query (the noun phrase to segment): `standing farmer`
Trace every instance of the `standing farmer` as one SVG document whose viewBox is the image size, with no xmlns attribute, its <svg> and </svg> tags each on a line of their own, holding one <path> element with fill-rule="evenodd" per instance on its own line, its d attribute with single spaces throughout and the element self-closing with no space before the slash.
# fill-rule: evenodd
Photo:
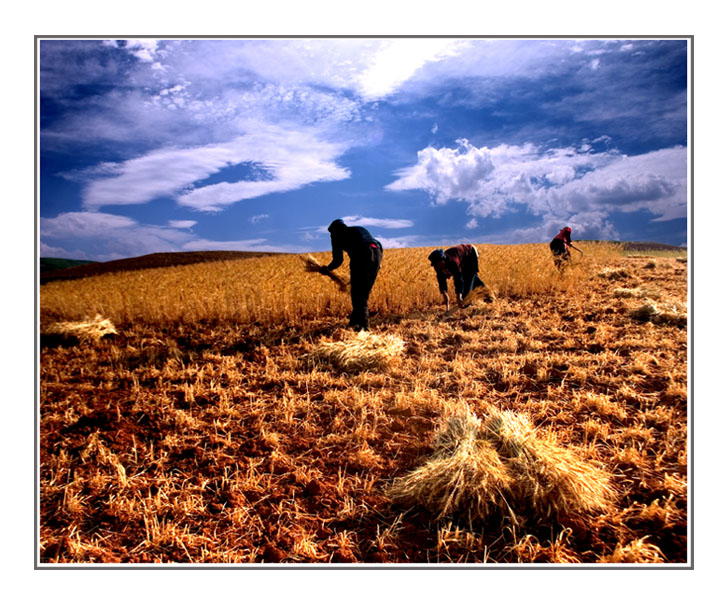
<svg viewBox="0 0 728 604">
<path fill-rule="evenodd" d="M 473 288 L 485 286 L 478 276 L 479 269 L 477 248 L 469 244 L 462 244 L 447 249 L 447 250 L 438 249 L 429 254 L 428 259 L 435 270 L 438 284 L 446 309 L 449 310 L 450 304 L 447 288 L 447 279 L 452 276 L 456 294 L 458 307 L 463 308 L 463 300 Z"/>
<path fill-rule="evenodd" d="M 581 250 L 572 244 L 571 239 L 571 228 L 566 225 L 550 243 L 550 249 L 553 255 L 555 264 L 558 270 L 562 270 L 567 262 L 569 262 L 572 257 L 568 248 L 573 248 L 582 253 Z"/>
<path fill-rule="evenodd" d="M 352 312 L 350 316 L 349 326 L 358 329 L 368 329 L 369 325 L 368 299 L 380 267 L 383 253 L 381 243 L 374 238 L 365 228 L 357 226 L 347 226 L 341 219 L 336 219 L 330 225 L 328 229 L 331 235 L 332 253 L 332 262 L 321 270 L 325 272 L 333 271 L 343 263 L 343 250 L 348 253 L 350 260 L 350 269 Z"/>
</svg>

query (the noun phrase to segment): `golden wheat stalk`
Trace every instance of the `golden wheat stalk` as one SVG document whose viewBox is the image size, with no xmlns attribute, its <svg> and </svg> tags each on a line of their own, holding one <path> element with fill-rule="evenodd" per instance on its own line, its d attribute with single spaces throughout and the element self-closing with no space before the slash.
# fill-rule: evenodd
<svg viewBox="0 0 728 604">
<path fill-rule="evenodd" d="M 321 269 L 325 266 L 317 261 L 311 254 L 301 258 L 304 263 L 305 269 L 308 272 L 321 274 L 329 278 L 344 292 L 348 290 L 349 284 L 346 280 L 330 271 L 322 272 Z"/>
</svg>

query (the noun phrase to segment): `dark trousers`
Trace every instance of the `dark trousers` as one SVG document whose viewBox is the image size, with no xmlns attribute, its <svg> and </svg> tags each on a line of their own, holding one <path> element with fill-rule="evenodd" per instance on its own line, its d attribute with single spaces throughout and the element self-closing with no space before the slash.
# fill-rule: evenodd
<svg viewBox="0 0 728 604">
<path fill-rule="evenodd" d="M 462 294 L 464 298 L 474 289 L 485 285 L 479 277 L 477 272 L 473 273 L 467 270 L 463 272 L 463 292 Z"/>
<path fill-rule="evenodd" d="M 479 266 L 477 251 L 476 251 L 466 260 L 462 269 L 463 287 L 462 297 L 465 298 L 474 288 L 485 286 L 478 276 Z"/>
<path fill-rule="evenodd" d="M 552 253 L 554 258 L 554 262 L 557 268 L 561 269 L 564 263 L 570 260 L 570 253 L 567 248 L 563 240 L 554 238 L 550 244 L 550 249 Z"/>
<path fill-rule="evenodd" d="M 369 325 L 368 299 L 381 265 L 383 253 L 380 246 L 376 245 L 368 247 L 362 252 L 350 259 L 351 294 L 352 308 L 349 325 L 358 328 L 368 329 Z"/>
</svg>

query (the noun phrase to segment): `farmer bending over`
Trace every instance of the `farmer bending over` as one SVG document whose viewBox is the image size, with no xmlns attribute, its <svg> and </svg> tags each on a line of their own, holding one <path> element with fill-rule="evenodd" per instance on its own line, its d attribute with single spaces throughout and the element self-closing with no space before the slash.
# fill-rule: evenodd
<svg viewBox="0 0 728 604">
<path fill-rule="evenodd" d="M 447 290 L 447 279 L 452 276 L 459 308 L 463 308 L 463 300 L 473 288 L 485 286 L 478 276 L 479 269 L 477 249 L 473 245 L 467 244 L 462 244 L 450 248 L 446 250 L 438 249 L 431 253 L 428 258 L 435 271 L 440 292 L 447 311 L 451 307 Z"/>
<path fill-rule="evenodd" d="M 343 250 L 348 253 L 350 260 L 350 269 L 352 312 L 350 316 L 349 326 L 358 329 L 368 329 L 369 325 L 368 299 L 382 261 L 383 252 L 381 243 L 375 239 L 365 228 L 357 226 L 347 226 L 341 219 L 335 219 L 328 228 L 331 235 L 332 253 L 332 262 L 320 270 L 324 273 L 335 270 L 343 263 Z"/>
<path fill-rule="evenodd" d="M 566 225 L 550 243 L 550 249 L 553 255 L 556 268 L 560 270 L 564 268 L 566 263 L 570 261 L 571 255 L 568 248 L 573 248 L 582 253 L 581 250 L 572 244 L 571 239 L 571 228 Z"/>
</svg>

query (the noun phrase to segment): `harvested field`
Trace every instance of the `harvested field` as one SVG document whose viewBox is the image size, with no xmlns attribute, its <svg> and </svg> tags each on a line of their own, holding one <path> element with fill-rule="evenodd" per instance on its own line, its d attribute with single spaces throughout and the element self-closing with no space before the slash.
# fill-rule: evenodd
<svg viewBox="0 0 728 604">
<path fill-rule="evenodd" d="M 40 359 L 40 522 L 38 550 L 41 564 L 77 563 L 312 564 L 480 564 L 484 563 L 685 564 L 688 557 L 688 398 L 687 265 L 674 258 L 656 258 L 648 269 L 644 257 L 628 258 L 615 251 L 579 243 L 586 255 L 562 276 L 555 271 L 546 246 L 480 247 L 481 276 L 494 295 L 444 314 L 425 250 L 385 250 L 383 269 L 372 293 L 372 330 L 361 336 L 344 328 L 349 298 L 329 278 L 308 272 L 298 256 L 255 258 L 206 264 L 203 273 L 191 267 L 145 270 L 44 285 L 41 289 L 41 335 L 50 335 L 58 325 L 97 316 L 110 320 L 116 332 L 103 337 L 44 339 Z M 229 274 L 243 276 L 276 261 L 281 270 L 300 275 L 305 287 L 272 292 L 219 291 Z M 639 313 L 650 302 L 657 313 Z"/>
</svg>

